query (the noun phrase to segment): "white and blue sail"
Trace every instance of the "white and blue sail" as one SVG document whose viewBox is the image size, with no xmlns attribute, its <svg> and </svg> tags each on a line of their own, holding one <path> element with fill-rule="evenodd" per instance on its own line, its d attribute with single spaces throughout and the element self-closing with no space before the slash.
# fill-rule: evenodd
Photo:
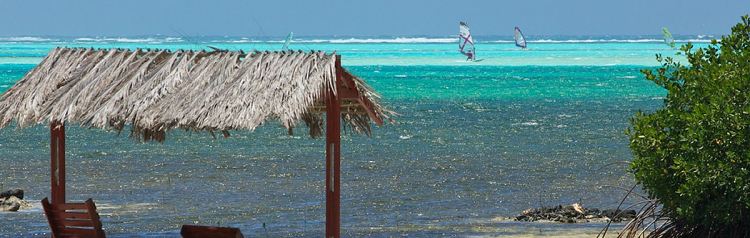
<svg viewBox="0 0 750 238">
<path fill-rule="evenodd" d="M 289 44 L 290 44 L 293 37 L 293 32 L 290 32 L 287 37 L 284 44 L 283 43 L 282 51 L 286 51 L 288 48 Z"/>
<path fill-rule="evenodd" d="M 675 47 L 675 41 L 673 37 L 669 31 L 665 28 L 662 28 L 664 41 L 665 44 L 671 47 Z"/>
<path fill-rule="evenodd" d="M 471 35 L 470 29 L 467 23 L 463 22 L 460 22 L 459 41 L 459 51 L 473 61 L 476 57 L 475 52 L 475 48 L 473 39 Z"/>
<path fill-rule="evenodd" d="M 517 47 L 521 47 L 522 49 L 526 49 L 527 47 L 527 43 L 525 37 L 519 27 L 515 27 L 515 37 L 514 35 L 515 40 L 515 44 Z"/>
</svg>

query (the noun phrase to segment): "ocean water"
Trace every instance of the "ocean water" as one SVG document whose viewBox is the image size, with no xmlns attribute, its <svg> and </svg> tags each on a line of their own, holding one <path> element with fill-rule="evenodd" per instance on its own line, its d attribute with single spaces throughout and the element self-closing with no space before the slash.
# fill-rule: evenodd
<svg viewBox="0 0 750 238">
<path fill-rule="evenodd" d="M 343 66 L 365 80 L 383 95 L 382 103 L 397 113 L 396 122 L 373 128 L 373 136 L 349 135 L 342 136 L 342 165 L 341 232 L 344 237 L 562 237 L 595 236 L 605 225 L 600 223 L 570 224 L 517 222 L 505 219 L 537 206 L 579 203 L 585 208 L 615 209 L 626 193 L 614 187 L 631 187 L 636 183 L 623 164 L 603 167 L 613 162 L 633 160 L 625 134 L 629 119 L 638 111 L 658 110 L 667 91 L 646 80 L 638 70 L 659 67 L 654 55 L 661 54 L 685 61 L 676 49 L 663 44 L 660 36 L 549 36 L 529 37 L 529 49 L 521 50 L 513 45 L 511 36 L 476 37 L 478 62 L 469 62 L 458 52 L 455 37 L 302 37 L 292 42 L 290 49 L 335 51 L 342 56 Z M 276 123 L 269 123 L 253 132 L 237 131 L 229 138 L 214 139 L 206 133 L 173 132 L 164 143 L 141 143 L 112 131 L 67 126 L 67 200 L 95 199 L 108 237 L 178 237 L 181 224 L 239 227 L 246 237 L 323 237 L 325 213 L 324 184 L 324 139 L 310 139 L 301 128 L 291 136 Z M 49 229 L 38 201 L 49 195 L 49 129 L 42 125 L 21 130 L 12 127 L 0 130 L 0 190 L 19 188 L 26 191 L 25 198 L 37 206 L 14 213 L 0 213 L 0 237 L 49 237 Z M 137 37 L 0 37 L 0 93 L 6 90 L 44 58 L 52 47 L 205 49 L 209 46 L 234 50 L 280 50 L 283 38 L 141 36 Z M 701 47 L 715 36 L 677 36 L 679 45 L 689 41 Z M 626 206 L 639 200 L 625 199 Z"/>
</svg>

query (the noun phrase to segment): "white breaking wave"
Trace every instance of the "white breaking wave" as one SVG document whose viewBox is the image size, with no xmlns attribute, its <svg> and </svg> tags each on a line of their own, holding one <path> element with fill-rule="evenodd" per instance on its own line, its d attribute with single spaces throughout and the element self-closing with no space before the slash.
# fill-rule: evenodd
<svg viewBox="0 0 750 238">
<path fill-rule="evenodd" d="M 662 43 L 664 39 L 578 39 L 562 40 L 544 39 L 539 40 L 527 40 L 528 42 L 539 43 Z M 704 39 L 700 38 L 698 39 L 676 40 L 674 42 L 683 42 L 706 43 L 711 42 L 711 39 Z M 499 42 L 505 42 L 503 41 L 496 41 Z"/>
<path fill-rule="evenodd" d="M 410 38 L 399 38 L 392 39 L 380 39 L 376 38 L 374 39 L 370 38 L 366 39 L 359 39 L 355 38 L 345 39 L 335 39 L 327 40 L 331 43 L 453 43 L 458 42 L 458 39 L 450 38 L 428 38 L 424 37 Z"/>
<path fill-rule="evenodd" d="M 275 42 L 273 41 L 269 41 L 253 40 L 245 39 L 241 39 L 239 40 L 212 40 L 209 42 L 214 43 L 258 43 L 271 42 Z"/>
<path fill-rule="evenodd" d="M 80 38 L 75 38 L 72 42 L 81 42 L 104 43 L 148 43 L 152 44 L 167 43 L 184 42 L 183 38 L 177 37 L 173 37 L 157 38 L 153 37 L 139 38 L 115 37 L 94 37 L 96 38 L 88 37 L 82 37 Z"/>
<path fill-rule="evenodd" d="M 18 37 L 0 37 L 0 41 L 7 42 L 40 42 L 55 41 L 59 41 L 56 39 L 45 38 L 39 37 L 24 36 L 20 36 Z"/>
<path fill-rule="evenodd" d="M 541 43 L 640 43 L 663 42 L 663 39 L 626 39 L 628 40 L 622 39 L 581 39 L 561 40 L 544 39 L 540 40 L 532 40 L 528 42 Z"/>
<path fill-rule="evenodd" d="M 489 42 L 496 43 L 515 43 L 515 41 L 513 40 L 497 40 L 495 41 L 491 41 Z"/>
</svg>

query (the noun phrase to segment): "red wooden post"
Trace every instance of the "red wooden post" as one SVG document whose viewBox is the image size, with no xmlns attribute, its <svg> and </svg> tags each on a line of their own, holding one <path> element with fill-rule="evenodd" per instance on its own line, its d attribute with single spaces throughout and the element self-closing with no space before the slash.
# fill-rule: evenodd
<svg viewBox="0 0 750 238">
<path fill-rule="evenodd" d="M 51 140 L 50 144 L 51 152 L 51 203 L 65 203 L 65 124 L 58 121 L 54 121 L 50 123 Z"/>
<path fill-rule="evenodd" d="M 328 88 L 326 100 L 326 233 L 325 237 L 328 238 L 332 237 L 336 238 L 340 237 L 340 99 L 334 91 Z M 336 66 L 336 76 L 335 87 L 338 92 L 341 75 L 340 56 L 337 55 L 335 64 Z"/>
</svg>

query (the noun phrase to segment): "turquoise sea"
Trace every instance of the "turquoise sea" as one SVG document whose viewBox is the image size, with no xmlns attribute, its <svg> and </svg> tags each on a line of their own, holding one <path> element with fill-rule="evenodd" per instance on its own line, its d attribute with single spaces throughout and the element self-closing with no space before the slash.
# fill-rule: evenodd
<svg viewBox="0 0 750 238">
<path fill-rule="evenodd" d="M 623 164 L 602 167 L 613 162 L 633 160 L 625 132 L 635 112 L 659 109 L 666 91 L 646 80 L 638 70 L 659 67 L 654 55 L 663 54 L 684 62 L 684 56 L 675 56 L 678 50 L 664 45 L 660 35 L 646 36 L 529 36 L 529 50 L 515 48 L 511 36 L 476 36 L 478 62 L 470 62 L 457 51 L 457 37 L 297 37 L 289 49 L 335 51 L 342 56 L 343 66 L 366 81 L 383 95 L 382 103 L 397 113 L 396 122 L 374 127 L 373 136 L 345 135 L 342 139 L 342 235 L 346 237 L 482 237 L 595 236 L 605 225 L 601 223 L 571 224 L 517 222 L 505 219 L 537 206 L 579 203 L 585 208 L 615 209 L 626 193 L 612 186 L 631 187 L 636 183 Z M 164 143 L 142 143 L 110 131 L 69 126 L 67 131 L 68 201 L 82 201 L 90 197 L 97 203 L 108 237 L 178 237 L 181 224 L 239 227 L 246 237 L 321 237 L 324 233 L 325 212 L 324 185 L 324 139 L 312 139 L 302 132 L 291 136 L 273 121 L 255 131 L 235 131 L 230 138 L 213 139 L 209 134 L 174 131 Z M 0 213 L 0 237 L 49 237 L 49 229 L 38 201 L 49 195 L 49 129 L 42 125 L 21 130 L 10 127 L 0 130 L 0 190 L 19 188 L 25 190 L 25 198 L 37 206 L 14 213 Z M 0 37 L 0 93 L 5 91 L 41 60 L 52 47 L 207 49 L 207 45 L 232 50 L 280 50 L 284 37 L 172 37 L 158 36 L 130 37 Z M 676 36 L 679 45 L 690 42 L 704 48 L 713 36 Z M 627 199 L 626 206 L 639 200 Z"/>
</svg>

